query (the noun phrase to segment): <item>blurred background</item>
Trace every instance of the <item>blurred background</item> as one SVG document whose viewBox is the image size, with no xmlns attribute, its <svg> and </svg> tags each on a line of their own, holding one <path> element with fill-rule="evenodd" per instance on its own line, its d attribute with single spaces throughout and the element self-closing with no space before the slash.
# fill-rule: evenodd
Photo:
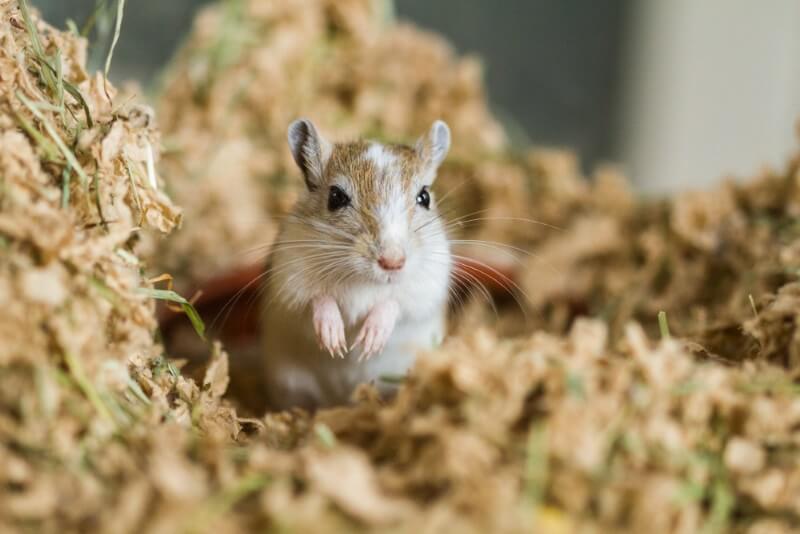
<svg viewBox="0 0 800 534">
<path fill-rule="evenodd" d="M 499 2 L 472 0 L 395 0 L 396 16 L 445 35 L 461 53 L 475 54 L 483 59 L 492 107 L 518 141 L 570 147 L 578 151 L 586 168 L 603 161 L 619 162 L 640 190 L 649 193 L 663 193 L 706 185 L 726 176 L 750 176 L 765 165 L 780 166 L 796 147 L 795 126 L 800 114 L 800 2 L 794 0 L 755 2 L 748 0 L 672 0 L 665 2 L 550 0 L 506 0 Z M 128 3 L 111 74 L 115 82 L 133 79 L 151 87 L 189 28 L 195 11 L 209 0 L 135 0 Z M 63 27 L 70 18 L 80 26 L 93 14 L 97 0 L 31 0 L 49 21 Z M 99 26 L 100 34 L 111 35 L 109 20 Z"/>
</svg>

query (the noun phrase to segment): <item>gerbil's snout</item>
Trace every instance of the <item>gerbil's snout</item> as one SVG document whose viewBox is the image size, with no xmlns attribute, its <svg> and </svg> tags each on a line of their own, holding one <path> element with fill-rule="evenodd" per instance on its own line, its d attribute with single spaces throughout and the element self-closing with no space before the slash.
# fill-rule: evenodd
<svg viewBox="0 0 800 534">
<path fill-rule="evenodd" d="M 405 252 L 399 246 L 391 246 L 389 247 L 384 247 L 379 256 L 377 261 L 379 266 L 386 271 L 398 271 L 404 267 L 406 259 Z"/>
<path fill-rule="evenodd" d="M 408 206 L 404 203 L 402 192 L 397 191 L 391 193 L 377 209 L 377 230 L 375 238 L 375 258 L 380 269 L 386 273 L 395 273 L 405 267 L 407 256 L 407 248 L 409 237 L 409 221 Z"/>
</svg>

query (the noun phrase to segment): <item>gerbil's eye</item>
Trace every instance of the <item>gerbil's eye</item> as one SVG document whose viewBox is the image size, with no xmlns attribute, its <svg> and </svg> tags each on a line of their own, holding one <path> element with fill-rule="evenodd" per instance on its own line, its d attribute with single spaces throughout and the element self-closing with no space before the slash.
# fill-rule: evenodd
<svg viewBox="0 0 800 534">
<path fill-rule="evenodd" d="M 423 186 L 423 188 L 419 192 L 416 198 L 416 203 L 426 209 L 430 209 L 430 199 L 431 201 L 429 190 L 428 192 L 427 186 Z"/>
<path fill-rule="evenodd" d="M 340 188 L 336 186 L 332 186 L 329 191 L 328 202 L 328 209 L 331 211 L 335 211 L 344 207 L 348 206 L 350 203 L 350 199 L 348 195 Z"/>
</svg>

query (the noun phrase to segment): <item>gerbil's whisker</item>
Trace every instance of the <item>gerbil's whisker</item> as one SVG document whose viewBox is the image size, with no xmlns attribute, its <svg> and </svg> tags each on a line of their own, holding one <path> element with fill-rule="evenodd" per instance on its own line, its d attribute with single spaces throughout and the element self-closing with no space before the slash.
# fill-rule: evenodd
<svg viewBox="0 0 800 534">
<path fill-rule="evenodd" d="M 480 281 L 476 276 L 471 273 L 463 272 L 454 272 L 453 275 L 457 281 L 461 282 L 468 295 L 470 294 L 470 288 L 474 288 L 478 292 L 491 308 L 495 316 L 500 316 L 491 293 L 482 281 Z"/>
<path fill-rule="evenodd" d="M 234 296 L 229 299 L 211 323 L 211 328 L 216 327 L 217 323 L 222 315 L 222 325 L 226 322 L 233 308 L 249 288 L 265 279 L 290 268 L 299 263 L 303 263 L 307 261 L 322 260 L 329 258 L 333 258 L 343 255 L 339 252 L 324 251 L 307 256 L 292 259 L 284 263 L 280 269 L 269 268 L 238 290 Z M 256 298 L 260 297 L 267 285 L 263 283 L 254 296 L 246 303 L 251 307 Z"/>
<path fill-rule="evenodd" d="M 433 223 L 438 222 L 444 222 L 443 227 L 447 227 L 447 221 L 445 218 L 445 212 L 433 214 L 432 218 L 419 226 L 413 229 L 413 232 L 417 232 Z M 455 210 L 451 209 L 446 213 L 448 214 Z M 473 213 L 469 216 L 474 215 Z"/>
<path fill-rule="evenodd" d="M 349 255 L 338 252 L 327 252 L 293 259 L 283 264 L 276 274 L 285 272 L 294 267 L 298 263 L 303 264 L 299 270 L 288 275 L 276 292 L 272 299 L 283 297 L 284 293 L 291 287 L 296 284 L 308 285 L 310 279 L 318 284 L 323 283 L 325 279 L 339 271 L 342 266 L 346 266 L 352 262 Z"/>
<path fill-rule="evenodd" d="M 499 252 L 510 258 L 520 265 L 524 263 L 514 254 L 515 252 L 526 256 L 535 256 L 530 252 L 514 246 L 498 242 L 494 242 L 479 240 L 450 240 L 450 244 L 457 245 L 482 246 Z"/>
<path fill-rule="evenodd" d="M 496 306 L 489 290 L 474 274 L 464 271 L 452 270 L 450 274 L 455 281 L 460 283 L 464 295 L 469 296 L 473 289 L 482 297 L 491 308 L 495 315 L 499 316 Z M 448 285 L 448 292 L 452 295 L 456 296 L 460 306 L 466 305 L 464 301 L 457 292 L 459 288 L 454 285 Z M 427 260 L 431 263 L 436 263 L 442 265 L 451 265 L 451 262 L 441 262 L 433 260 Z"/>
<path fill-rule="evenodd" d="M 495 268 L 477 259 L 455 254 L 450 254 L 454 259 L 463 261 L 468 264 L 470 263 L 475 264 L 481 267 L 485 270 L 490 272 L 484 274 L 499 286 L 507 291 L 514 299 L 523 313 L 527 316 L 526 308 L 514 292 L 518 292 L 525 298 L 528 303 L 533 301 L 522 288 L 515 282 L 507 276 Z M 465 274 L 468 271 L 460 271 Z"/>
<path fill-rule="evenodd" d="M 559 272 L 551 263 L 546 261 L 534 252 L 506 243 L 491 241 L 472 239 L 449 239 L 449 242 L 454 245 L 478 246 L 483 247 L 501 252 L 519 265 L 524 267 L 524 263 L 512 253 L 516 253 L 530 258 L 537 262 L 539 262 L 554 273 Z M 437 235 L 438 230 L 422 233 L 427 238 Z M 441 235 L 447 235 L 445 230 Z"/>
<path fill-rule="evenodd" d="M 217 324 L 217 322 L 224 313 L 221 325 L 228 321 L 227 320 L 233 308 L 241 297 L 242 297 L 249 288 L 264 278 L 268 274 L 267 270 L 256 277 L 241 288 L 228 300 L 220 311 L 215 316 L 210 325 L 209 330 L 213 331 Z"/>
<path fill-rule="evenodd" d="M 462 187 L 467 183 L 467 179 L 463 179 L 457 184 L 446 192 L 445 192 L 441 198 L 437 200 L 437 204 L 440 205 L 452 194 Z"/>
</svg>

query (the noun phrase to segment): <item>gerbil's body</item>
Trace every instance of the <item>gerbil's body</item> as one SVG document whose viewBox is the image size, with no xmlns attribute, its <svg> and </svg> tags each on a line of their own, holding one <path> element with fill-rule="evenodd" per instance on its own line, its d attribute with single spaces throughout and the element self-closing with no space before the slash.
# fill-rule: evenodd
<svg viewBox="0 0 800 534">
<path fill-rule="evenodd" d="M 265 313 L 265 336 L 266 366 L 269 405 L 273 409 L 287 409 L 298 406 L 308 409 L 346 404 L 358 383 L 374 383 L 382 393 L 389 393 L 394 386 L 385 378 L 405 374 L 414 362 L 416 351 L 431 347 L 444 336 L 445 328 L 445 317 L 443 306 L 429 314 L 421 313 L 416 317 L 408 316 L 417 310 L 415 303 L 405 303 L 405 308 L 401 312 L 405 317 L 399 320 L 382 352 L 367 359 L 360 359 L 361 348 L 352 351 L 343 358 L 332 356 L 319 347 L 312 322 L 311 310 L 288 310 L 282 307 L 273 307 Z M 356 295 L 337 301 L 343 316 L 347 339 L 354 339 L 369 310 L 363 307 L 379 302 L 379 298 L 394 298 L 394 292 L 377 293 L 360 298 Z"/>
<path fill-rule="evenodd" d="M 449 147 L 449 129 L 439 121 L 413 148 L 369 142 L 331 144 L 321 138 L 309 121 L 297 121 L 289 128 L 289 142 L 294 156 L 306 179 L 307 190 L 285 221 L 271 255 L 263 307 L 263 330 L 267 392 L 272 409 L 284 409 L 297 406 L 311 409 L 347 403 L 358 384 L 370 382 L 386 393 L 393 387 L 385 378 L 404 374 L 412 364 L 418 351 L 437 345 L 444 336 L 451 261 L 446 231 L 428 190 Z"/>
</svg>

